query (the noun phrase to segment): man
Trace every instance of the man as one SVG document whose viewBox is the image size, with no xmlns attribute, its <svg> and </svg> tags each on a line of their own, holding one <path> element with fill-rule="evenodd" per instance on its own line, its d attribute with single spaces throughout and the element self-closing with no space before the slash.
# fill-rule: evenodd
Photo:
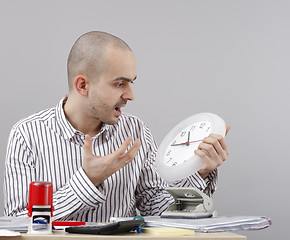
<svg viewBox="0 0 290 240">
<path fill-rule="evenodd" d="M 49 181 L 53 183 L 54 191 L 53 201 L 54 207 L 54 219 L 63 220 L 106 221 L 113 216 L 135 216 L 137 207 L 142 215 L 159 215 L 173 203 L 173 197 L 163 189 L 168 185 L 158 175 L 154 165 L 157 148 L 150 131 L 142 121 L 135 117 L 122 113 L 122 108 L 126 106 L 127 101 L 134 101 L 134 96 L 131 84 L 136 80 L 136 60 L 134 54 L 127 44 L 120 39 L 110 34 L 102 32 L 90 32 L 83 35 L 76 41 L 69 54 L 67 67 L 68 73 L 69 94 L 54 108 L 42 111 L 20 121 L 15 125 L 10 133 L 6 157 L 4 190 L 5 200 L 4 215 L 18 216 L 27 214 L 26 207 L 28 203 L 28 186 L 31 181 Z M 211 135 L 202 142 L 196 152 L 204 161 L 204 167 L 187 178 L 175 183 L 175 186 L 190 186 L 198 188 L 209 195 L 213 193 L 216 185 L 217 167 L 225 160 L 228 153 L 228 148 L 222 136 Z"/>
</svg>

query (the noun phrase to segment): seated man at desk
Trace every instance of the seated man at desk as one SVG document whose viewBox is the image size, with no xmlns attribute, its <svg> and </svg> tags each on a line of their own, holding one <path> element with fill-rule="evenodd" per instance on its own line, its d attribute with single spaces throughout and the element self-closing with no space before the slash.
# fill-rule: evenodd
<svg viewBox="0 0 290 240">
<path fill-rule="evenodd" d="M 130 47 L 122 40 L 110 34 L 96 31 L 84 34 L 75 43 L 70 52 L 67 64 L 69 93 L 53 108 L 39 112 L 18 122 L 12 129 L 9 138 L 5 166 L 4 192 L 5 200 L 4 215 L 19 216 L 27 214 L 29 183 L 35 181 L 48 181 L 53 183 L 54 191 L 53 199 L 54 211 L 54 220 L 73 220 L 99 222 L 108 221 L 110 217 L 126 217 L 135 216 L 137 207 L 142 215 L 159 215 L 169 207 L 173 202 L 172 196 L 164 190 L 168 185 L 157 173 L 154 165 L 157 148 L 156 144 L 148 127 L 136 117 L 121 112 L 128 101 L 134 101 L 134 95 L 131 84 L 136 80 L 136 59 Z M 217 167 L 222 164 L 228 154 L 228 148 L 223 136 L 211 135 L 200 144 L 196 154 L 204 160 L 204 167 L 183 180 L 176 182 L 174 186 L 189 186 L 197 188 L 210 195 L 215 191 L 217 174 Z"/>
</svg>

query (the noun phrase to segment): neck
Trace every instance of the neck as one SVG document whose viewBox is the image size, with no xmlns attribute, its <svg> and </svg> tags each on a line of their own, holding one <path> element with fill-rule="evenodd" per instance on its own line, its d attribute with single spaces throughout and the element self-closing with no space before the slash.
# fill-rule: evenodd
<svg viewBox="0 0 290 240">
<path fill-rule="evenodd" d="M 86 110 L 86 107 L 83 102 L 79 100 L 75 100 L 74 96 L 69 95 L 64 103 L 63 108 L 66 117 L 73 127 L 84 134 L 88 134 L 92 137 L 99 133 L 102 126 L 102 122 L 100 120 L 93 118 L 89 116 Z"/>
</svg>

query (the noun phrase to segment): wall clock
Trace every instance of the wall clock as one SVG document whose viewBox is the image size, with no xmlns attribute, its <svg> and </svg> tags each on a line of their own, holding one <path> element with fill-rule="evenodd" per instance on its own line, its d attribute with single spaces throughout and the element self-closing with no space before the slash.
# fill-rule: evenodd
<svg viewBox="0 0 290 240">
<path fill-rule="evenodd" d="M 178 124 L 169 132 L 160 145 L 156 158 L 156 167 L 159 174 L 166 182 L 171 183 L 177 180 L 180 180 L 194 173 L 202 168 L 203 162 L 201 158 L 197 156 L 194 152 L 205 137 L 206 137 L 213 133 L 221 135 L 224 137 L 226 132 L 226 126 L 224 120 L 216 114 L 210 113 L 201 113 L 190 116 Z"/>
</svg>

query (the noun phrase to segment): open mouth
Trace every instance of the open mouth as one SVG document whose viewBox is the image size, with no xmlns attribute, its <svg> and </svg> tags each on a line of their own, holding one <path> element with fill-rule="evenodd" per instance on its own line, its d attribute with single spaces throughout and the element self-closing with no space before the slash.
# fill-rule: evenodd
<svg viewBox="0 0 290 240">
<path fill-rule="evenodd" d="M 124 102 L 121 103 L 116 105 L 114 109 L 117 113 L 117 115 L 121 115 L 122 113 L 121 108 L 125 107 L 126 105 L 126 103 Z"/>
<path fill-rule="evenodd" d="M 119 107 L 115 107 L 115 111 L 119 114 L 117 115 L 121 115 L 122 111 L 121 113 L 121 108 Z"/>
</svg>

